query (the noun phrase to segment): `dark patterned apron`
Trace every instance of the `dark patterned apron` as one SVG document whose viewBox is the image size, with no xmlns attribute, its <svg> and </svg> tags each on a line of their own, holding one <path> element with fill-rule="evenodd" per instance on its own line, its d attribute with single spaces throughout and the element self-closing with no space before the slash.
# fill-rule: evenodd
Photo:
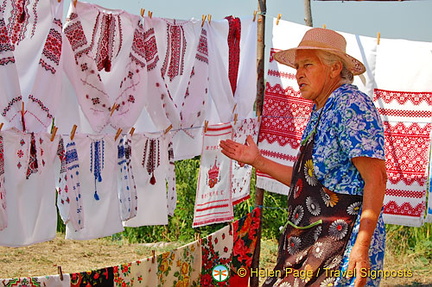
<svg viewBox="0 0 432 287">
<path fill-rule="evenodd" d="M 269 276 L 263 286 L 330 286 L 340 276 L 346 276 L 338 270 L 362 203 L 362 196 L 343 194 L 333 192 L 324 187 L 315 177 L 312 162 L 312 152 L 316 125 L 314 131 L 301 143 L 299 157 L 294 166 L 292 181 L 288 198 L 288 221 L 280 238 L 277 263 L 271 278 Z"/>
</svg>

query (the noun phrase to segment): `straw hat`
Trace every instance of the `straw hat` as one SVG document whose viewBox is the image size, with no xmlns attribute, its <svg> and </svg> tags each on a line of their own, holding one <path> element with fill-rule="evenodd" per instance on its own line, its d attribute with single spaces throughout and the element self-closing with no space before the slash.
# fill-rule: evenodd
<svg viewBox="0 0 432 287">
<path fill-rule="evenodd" d="M 360 61 L 351 56 L 346 53 L 346 40 L 342 35 L 330 29 L 318 28 L 312 28 L 306 32 L 298 47 L 285 50 L 275 53 L 274 57 L 276 61 L 294 68 L 295 55 L 297 50 L 304 50 L 308 49 L 317 50 L 323 50 L 339 56 L 349 70 L 355 75 L 359 75 L 365 72 L 365 67 Z"/>
</svg>

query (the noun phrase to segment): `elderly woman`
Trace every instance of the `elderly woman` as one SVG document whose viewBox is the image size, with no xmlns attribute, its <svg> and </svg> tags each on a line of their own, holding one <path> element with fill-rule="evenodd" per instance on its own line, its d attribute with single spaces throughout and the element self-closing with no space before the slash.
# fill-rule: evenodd
<svg viewBox="0 0 432 287">
<path fill-rule="evenodd" d="M 379 115 L 370 98 L 352 84 L 354 75 L 362 74 L 365 70 L 364 64 L 346 53 L 346 42 L 343 36 L 329 29 L 314 28 L 307 31 L 298 47 L 276 53 L 274 57 L 279 62 L 295 68 L 297 81 L 301 96 L 314 102 L 312 114 L 304 132 L 298 157 L 294 167 L 282 165 L 262 156 L 253 139 L 249 136 L 245 145 L 229 140 L 221 141 L 222 154 L 243 163 L 249 164 L 279 181 L 290 186 L 288 198 L 288 220 L 279 242 L 279 250 L 274 276 L 267 279 L 263 286 L 379 286 L 379 276 L 375 276 L 382 267 L 384 256 L 385 232 L 382 216 L 382 210 L 386 179 L 383 126 Z"/>
</svg>

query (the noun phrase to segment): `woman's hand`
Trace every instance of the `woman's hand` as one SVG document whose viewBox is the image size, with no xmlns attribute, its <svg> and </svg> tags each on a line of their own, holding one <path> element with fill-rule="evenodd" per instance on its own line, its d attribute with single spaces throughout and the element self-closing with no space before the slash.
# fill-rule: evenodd
<svg viewBox="0 0 432 287">
<path fill-rule="evenodd" d="M 260 154 L 259 150 L 251 135 L 248 135 L 246 141 L 245 145 L 231 140 L 224 140 L 220 142 L 221 152 L 228 157 L 241 163 L 248 164 L 254 166 Z"/>
<path fill-rule="evenodd" d="M 366 246 L 356 243 L 353 247 L 350 254 L 348 268 L 348 274 L 355 274 L 356 278 L 354 284 L 355 287 L 365 286 L 367 282 L 368 277 L 368 273 L 370 269 L 370 261 L 368 253 L 369 249 L 369 246 Z"/>
</svg>

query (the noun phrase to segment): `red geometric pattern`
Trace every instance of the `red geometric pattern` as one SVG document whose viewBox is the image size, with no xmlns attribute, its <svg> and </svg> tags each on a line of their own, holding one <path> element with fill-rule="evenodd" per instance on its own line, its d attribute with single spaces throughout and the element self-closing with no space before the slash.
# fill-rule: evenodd
<svg viewBox="0 0 432 287">
<path fill-rule="evenodd" d="M 393 91 L 378 89 L 374 89 L 374 101 L 381 99 L 387 104 L 394 100 L 398 102 L 399 105 L 404 105 L 409 101 L 415 105 L 419 105 L 420 103 L 425 102 L 431 106 L 432 104 L 432 92 L 409 92 Z"/>
<path fill-rule="evenodd" d="M 393 126 L 388 122 L 384 122 L 385 134 L 385 149 L 387 158 L 386 162 L 388 177 L 389 181 L 394 184 L 398 183 L 402 180 L 406 185 L 410 185 L 416 182 L 421 186 L 424 186 L 426 182 L 426 172 L 428 161 L 428 153 L 430 141 L 430 133 L 432 128 L 432 124 L 427 124 L 422 128 L 416 123 L 406 126 L 404 123 L 400 122 Z"/>
<path fill-rule="evenodd" d="M 403 190 L 393 189 L 387 188 L 385 194 L 389 196 L 405 197 L 412 198 L 424 198 L 425 194 L 426 194 L 426 190 L 417 191 L 411 190 Z"/>
<path fill-rule="evenodd" d="M 271 86 L 267 81 L 266 86 L 264 106 L 263 114 L 259 137 L 259 142 L 266 140 L 271 144 L 276 142 L 281 146 L 285 146 L 286 144 L 290 144 L 292 148 L 297 149 L 299 146 L 303 131 L 308 121 L 312 106 L 312 102 L 301 98 L 300 93 L 295 91 L 291 86 L 284 89 L 278 84 Z"/>
<path fill-rule="evenodd" d="M 377 108 L 379 112 L 382 116 L 394 116 L 412 118 L 431 118 L 432 116 L 432 109 L 431 111 L 417 110 L 405 110 L 395 109 Z"/>
<path fill-rule="evenodd" d="M 412 216 L 415 217 L 422 217 L 424 213 L 425 209 L 425 203 L 424 201 L 418 204 L 414 207 L 409 203 L 407 202 L 402 203 L 404 204 L 399 205 L 394 201 L 390 201 L 384 205 L 384 213 L 394 215 Z"/>
</svg>

